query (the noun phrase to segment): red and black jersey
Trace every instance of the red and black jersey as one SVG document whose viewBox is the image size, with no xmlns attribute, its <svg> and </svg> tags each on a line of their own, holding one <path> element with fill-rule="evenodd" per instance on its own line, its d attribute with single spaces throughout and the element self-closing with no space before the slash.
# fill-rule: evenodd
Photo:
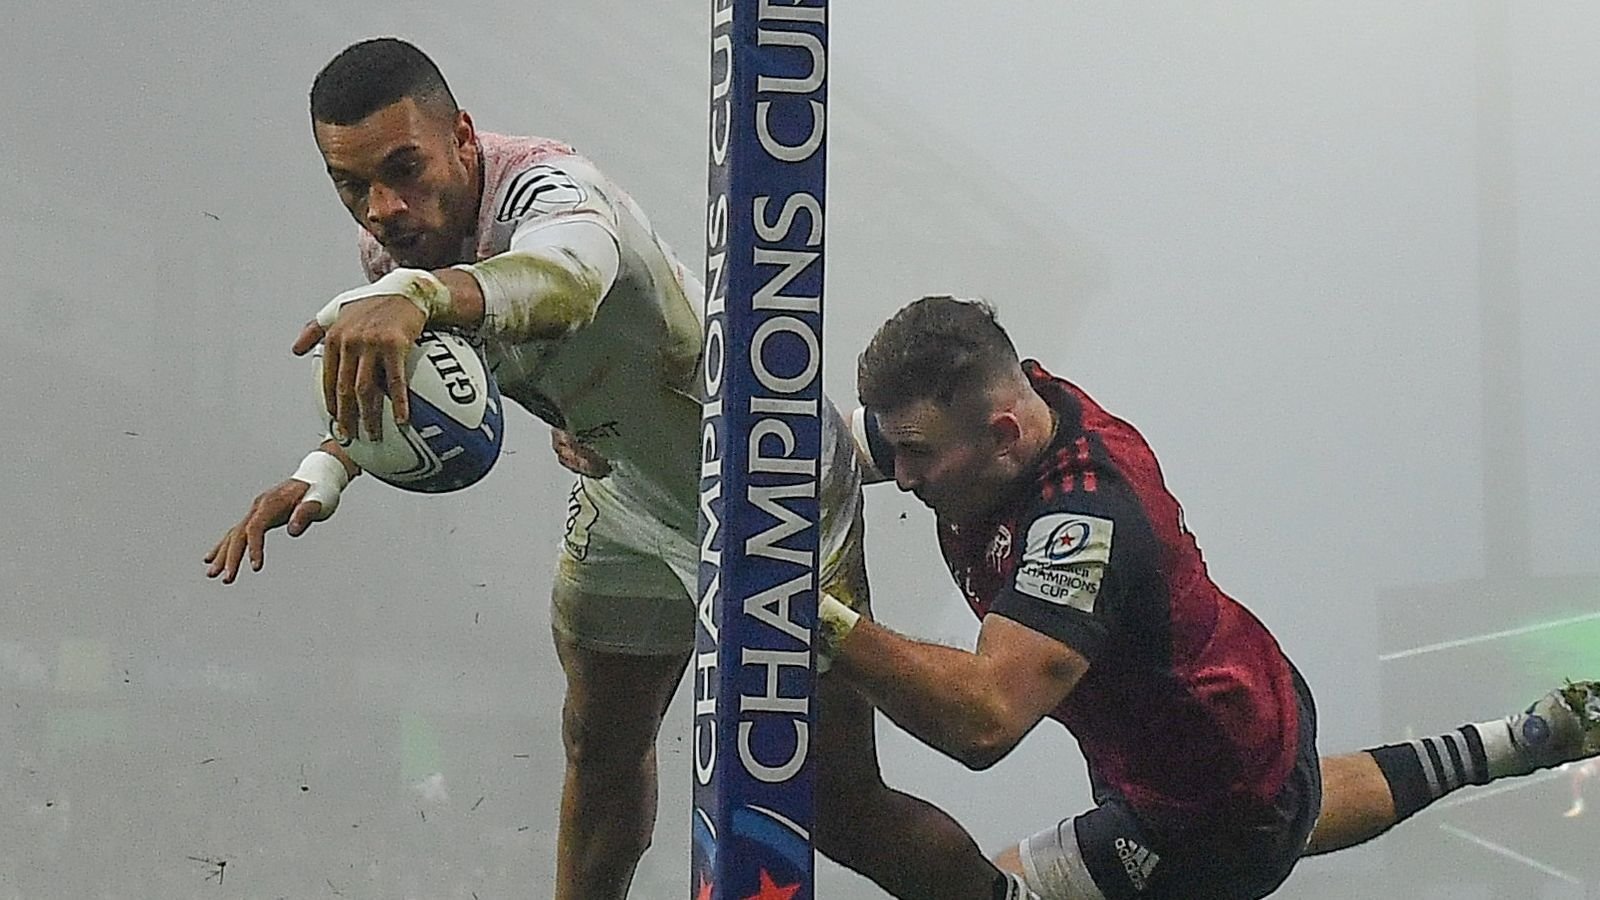
<svg viewBox="0 0 1600 900">
<path fill-rule="evenodd" d="M 1181 507 L 1165 487 L 1157 460 L 1140 434 L 1129 424 L 1108 414 L 1080 389 L 1029 360 L 1022 364 L 1032 384 L 1059 417 L 1056 435 L 1032 475 L 1010 501 L 979 526 L 938 522 L 939 538 L 945 561 L 976 615 L 1000 614 L 1061 641 L 1090 660 L 1090 668 L 1070 696 L 1052 713 L 1078 740 L 1099 796 L 1115 792 L 1140 810 L 1180 817 L 1249 813 L 1271 804 L 1295 762 L 1299 725 L 1293 667 L 1265 626 L 1210 579 L 1197 544 L 1183 523 Z M 892 472 L 892 455 L 879 461 L 881 471 Z"/>
</svg>

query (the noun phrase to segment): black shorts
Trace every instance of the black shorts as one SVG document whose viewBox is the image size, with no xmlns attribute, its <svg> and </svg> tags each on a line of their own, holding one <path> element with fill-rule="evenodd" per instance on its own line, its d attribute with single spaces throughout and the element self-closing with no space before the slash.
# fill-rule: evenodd
<svg viewBox="0 0 1600 900">
<path fill-rule="evenodd" d="M 1107 795 L 1095 809 L 1059 824 L 1053 837 L 1047 832 L 1026 841 L 1025 864 L 1055 871 L 1030 874 L 1030 880 L 1069 886 L 1058 890 L 1083 893 L 1089 879 L 1105 900 L 1255 900 L 1271 893 L 1286 879 L 1302 854 L 1321 809 L 1322 793 L 1320 763 L 1316 745 L 1316 712 L 1310 691 L 1297 671 L 1294 675 L 1300 715 L 1299 745 L 1295 764 L 1263 822 L 1233 826 L 1225 822 L 1172 822 L 1138 813 L 1123 798 Z M 1048 859 L 1054 842 L 1061 858 Z"/>
</svg>

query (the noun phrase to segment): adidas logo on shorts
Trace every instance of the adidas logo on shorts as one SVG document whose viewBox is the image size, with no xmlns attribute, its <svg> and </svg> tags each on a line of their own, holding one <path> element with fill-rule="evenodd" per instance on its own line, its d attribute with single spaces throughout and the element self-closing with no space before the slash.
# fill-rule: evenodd
<svg viewBox="0 0 1600 900">
<path fill-rule="evenodd" d="M 1117 853 L 1135 891 L 1140 892 L 1145 890 L 1149 879 L 1160 859 L 1159 855 L 1130 839 L 1119 838 L 1114 842 Z"/>
</svg>

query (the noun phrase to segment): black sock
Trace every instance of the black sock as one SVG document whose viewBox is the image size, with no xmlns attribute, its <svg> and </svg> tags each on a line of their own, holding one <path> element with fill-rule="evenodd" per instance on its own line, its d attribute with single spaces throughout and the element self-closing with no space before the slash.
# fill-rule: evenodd
<svg viewBox="0 0 1600 900">
<path fill-rule="evenodd" d="M 1476 727 L 1468 724 L 1455 732 L 1369 750 L 1388 782 L 1395 807 L 1397 822 L 1406 819 L 1448 793 L 1470 784 L 1486 784 L 1490 780 L 1486 753 Z"/>
</svg>

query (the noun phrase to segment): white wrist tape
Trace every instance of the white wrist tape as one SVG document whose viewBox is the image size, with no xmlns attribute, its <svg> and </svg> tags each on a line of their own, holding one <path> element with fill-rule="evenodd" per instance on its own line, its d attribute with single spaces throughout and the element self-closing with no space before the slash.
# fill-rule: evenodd
<svg viewBox="0 0 1600 900">
<path fill-rule="evenodd" d="M 338 506 L 342 490 L 348 485 L 349 475 L 344 465 L 335 455 L 320 449 L 308 453 L 290 478 L 309 484 L 309 488 L 301 502 L 318 501 L 322 505 L 315 521 L 321 521 L 332 515 Z"/>
<path fill-rule="evenodd" d="M 316 314 L 316 321 L 324 329 L 331 327 L 337 320 L 343 307 L 349 303 L 381 296 L 398 295 L 408 299 L 431 320 L 444 317 L 451 310 L 451 294 L 447 287 L 430 271 L 419 269 L 397 268 L 370 284 L 346 291 L 334 297 Z"/>
<path fill-rule="evenodd" d="M 860 614 L 830 594 L 823 592 L 819 598 L 817 635 L 819 639 L 818 654 L 818 672 L 824 672 L 831 667 L 832 656 L 862 618 Z"/>
</svg>

